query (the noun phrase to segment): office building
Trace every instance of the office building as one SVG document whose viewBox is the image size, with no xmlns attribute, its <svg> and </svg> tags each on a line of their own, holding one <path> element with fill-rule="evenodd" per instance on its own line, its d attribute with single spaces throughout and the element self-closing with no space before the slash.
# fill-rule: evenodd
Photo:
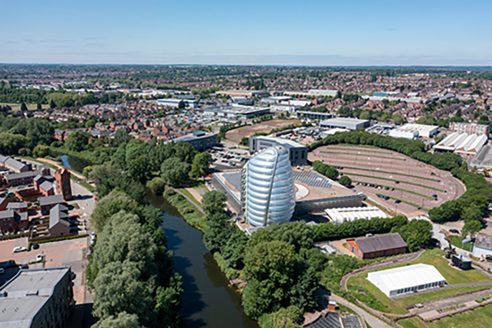
<svg viewBox="0 0 492 328">
<path fill-rule="evenodd" d="M 72 286 L 73 275 L 70 268 L 48 268 L 46 269 L 39 269 L 19 270 L 15 276 L 0 287 L 0 327 L 11 328 L 44 328 L 48 327 L 59 328 L 67 327 L 70 315 L 71 309 L 74 304 Z"/>
<path fill-rule="evenodd" d="M 434 266 L 426 264 L 415 264 L 401 267 L 373 272 L 370 272 L 367 279 L 387 296 L 392 297 L 416 292 L 433 288 L 443 287 L 446 283 L 446 280 L 438 270 Z"/>
<path fill-rule="evenodd" d="M 472 134 L 481 134 L 488 135 L 489 131 L 489 129 L 488 125 L 484 124 L 473 123 L 455 122 L 450 122 L 449 127 L 450 130 L 454 132 Z"/>
<path fill-rule="evenodd" d="M 356 130 L 363 129 L 367 128 L 370 124 L 369 120 L 358 119 L 354 118 L 349 118 L 339 117 L 337 118 L 333 118 L 325 120 L 320 122 L 320 126 L 324 128 L 328 128 L 330 129 L 334 128 L 338 128 L 350 130 Z"/>
<path fill-rule="evenodd" d="M 282 147 L 271 147 L 259 153 L 250 159 L 243 169 L 242 174 L 242 190 L 241 199 L 244 212 L 247 223 L 255 227 L 284 223 L 290 221 L 294 211 L 295 205 L 295 193 L 294 180 L 290 163 L 288 151 Z"/>
<path fill-rule="evenodd" d="M 199 130 L 192 133 L 172 140 L 171 142 L 185 142 L 189 143 L 198 151 L 202 151 L 211 148 L 216 145 L 218 141 L 217 138 L 217 134 L 213 133 L 209 133 L 204 131 Z"/>
<path fill-rule="evenodd" d="M 277 146 L 281 146 L 285 148 L 289 153 L 289 157 L 291 164 L 295 166 L 307 164 L 307 156 L 308 150 L 306 146 L 290 140 L 277 137 L 259 136 L 254 136 L 249 139 L 249 149 L 251 153 L 255 153 L 271 147 Z"/>
</svg>

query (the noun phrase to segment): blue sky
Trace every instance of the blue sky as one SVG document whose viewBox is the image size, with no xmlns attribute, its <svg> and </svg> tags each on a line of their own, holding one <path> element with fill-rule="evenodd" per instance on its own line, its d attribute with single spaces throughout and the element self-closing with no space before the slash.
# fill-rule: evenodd
<svg viewBox="0 0 492 328">
<path fill-rule="evenodd" d="M 144 0 L 139 1 L 121 0 L 0 0 L 0 63 L 32 63 L 201 64 L 272 64 L 301 65 L 492 65 L 492 25 L 490 21 L 492 1 L 488 0 L 338 0 L 261 0 L 236 1 L 214 0 Z"/>
</svg>

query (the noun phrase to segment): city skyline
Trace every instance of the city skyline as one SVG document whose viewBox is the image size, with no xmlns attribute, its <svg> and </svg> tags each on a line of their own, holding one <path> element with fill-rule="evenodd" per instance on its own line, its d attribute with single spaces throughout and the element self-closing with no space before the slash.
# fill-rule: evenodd
<svg viewBox="0 0 492 328">
<path fill-rule="evenodd" d="M 359 1 L 331 2 L 314 0 L 302 2 L 284 1 L 233 3 L 220 0 L 206 2 L 190 1 L 148 1 L 143 5 L 128 1 L 107 1 L 100 3 L 93 1 L 67 3 L 57 0 L 46 3 L 27 1 L 20 3 L 8 2 L 1 5 L 7 14 L 0 23 L 0 63 L 130 64 L 198 64 L 338 66 L 414 66 L 492 66 L 492 45 L 484 41 L 492 29 L 487 23 L 487 14 L 492 8 L 492 3 L 477 0 L 472 6 L 459 1 L 414 1 L 410 3 L 396 3 L 384 0 L 365 2 Z"/>
</svg>

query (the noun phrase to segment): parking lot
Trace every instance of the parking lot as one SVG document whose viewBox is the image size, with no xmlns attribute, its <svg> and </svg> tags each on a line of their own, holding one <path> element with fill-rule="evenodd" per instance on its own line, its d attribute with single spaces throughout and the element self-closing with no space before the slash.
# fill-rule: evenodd
<svg viewBox="0 0 492 328">
<path fill-rule="evenodd" d="M 348 176 L 352 179 L 355 189 L 364 193 L 374 201 L 389 210 L 411 216 L 426 214 L 429 209 L 436 207 L 449 200 L 458 198 L 465 190 L 464 185 L 449 172 L 437 169 L 429 165 L 393 151 L 372 147 L 345 145 L 331 145 L 318 148 L 308 154 L 309 161 L 320 160 L 327 164 L 337 167 L 340 173 Z"/>
</svg>

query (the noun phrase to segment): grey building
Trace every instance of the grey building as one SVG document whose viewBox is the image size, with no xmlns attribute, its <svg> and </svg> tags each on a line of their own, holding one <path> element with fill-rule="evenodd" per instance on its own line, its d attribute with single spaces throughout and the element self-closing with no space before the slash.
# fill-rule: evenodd
<svg viewBox="0 0 492 328">
<path fill-rule="evenodd" d="M 202 151 L 211 148 L 217 144 L 218 142 L 217 138 L 217 134 L 207 132 L 198 130 L 190 134 L 172 140 L 172 142 L 185 142 L 189 143 L 198 151 Z"/>
<path fill-rule="evenodd" d="M 341 128 L 351 130 L 365 129 L 365 128 L 369 127 L 370 123 L 370 121 L 369 120 L 365 120 L 353 118 L 348 118 L 340 117 L 338 118 L 333 118 L 325 120 L 320 122 L 320 126 L 326 128 Z"/>
<path fill-rule="evenodd" d="M 303 111 L 297 111 L 296 113 L 299 118 L 304 118 L 312 120 L 322 120 L 329 119 L 333 117 L 333 114 L 325 112 L 304 111 Z"/>
<path fill-rule="evenodd" d="M 70 316 L 71 308 L 74 304 L 72 285 L 73 274 L 69 268 L 64 267 L 60 268 L 54 268 L 19 270 L 15 276 L 0 287 L 0 328 L 6 327 L 27 328 L 43 328 L 48 327 L 59 328 L 66 327 Z"/>
<path fill-rule="evenodd" d="M 292 166 L 303 165 L 307 165 L 307 158 L 308 150 L 306 146 L 290 140 L 277 137 L 256 136 L 249 139 L 249 149 L 251 153 L 253 153 L 272 147 L 277 146 L 281 146 L 287 149 L 289 153 L 289 158 Z"/>
</svg>

